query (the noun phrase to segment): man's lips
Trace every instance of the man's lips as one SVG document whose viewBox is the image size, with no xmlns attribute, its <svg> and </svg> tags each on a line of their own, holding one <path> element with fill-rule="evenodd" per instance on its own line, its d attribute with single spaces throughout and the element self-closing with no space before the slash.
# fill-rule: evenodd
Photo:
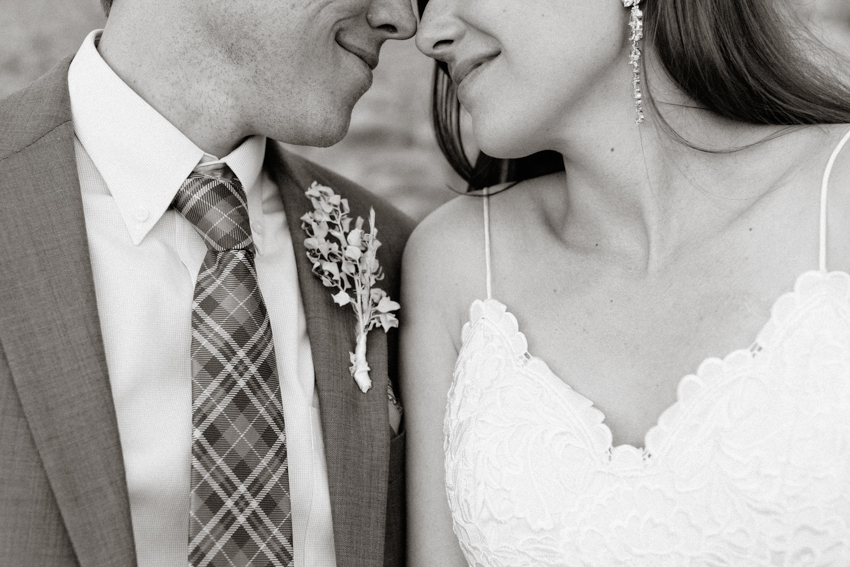
<svg viewBox="0 0 850 567">
<path fill-rule="evenodd" d="M 459 85 L 470 73 L 482 65 L 490 61 L 500 54 L 497 52 L 468 59 L 453 65 L 449 64 L 449 73 L 451 78 L 455 85 Z"/>
<path fill-rule="evenodd" d="M 342 48 L 358 57 L 365 62 L 370 69 L 373 70 L 378 66 L 379 60 L 379 55 L 366 49 L 362 49 L 356 46 L 345 44 L 338 41 L 337 42 Z"/>
</svg>

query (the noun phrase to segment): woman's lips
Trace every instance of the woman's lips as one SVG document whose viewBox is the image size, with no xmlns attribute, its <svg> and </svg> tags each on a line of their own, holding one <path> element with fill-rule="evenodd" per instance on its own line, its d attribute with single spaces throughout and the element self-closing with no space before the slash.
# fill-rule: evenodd
<svg viewBox="0 0 850 567">
<path fill-rule="evenodd" d="M 455 85 L 459 86 L 471 73 L 498 56 L 498 53 L 495 53 L 468 59 L 457 64 L 449 66 L 449 73 Z"/>
</svg>

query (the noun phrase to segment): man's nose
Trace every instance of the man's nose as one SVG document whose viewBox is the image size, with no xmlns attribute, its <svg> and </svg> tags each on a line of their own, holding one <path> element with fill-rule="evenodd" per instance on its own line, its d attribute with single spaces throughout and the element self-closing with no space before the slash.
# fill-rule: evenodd
<svg viewBox="0 0 850 567">
<path fill-rule="evenodd" d="M 417 19 L 414 13 L 410 0 L 373 0 L 367 15 L 367 21 L 372 28 L 382 30 L 385 34 L 387 39 L 404 40 L 413 37 L 417 29 Z"/>
</svg>

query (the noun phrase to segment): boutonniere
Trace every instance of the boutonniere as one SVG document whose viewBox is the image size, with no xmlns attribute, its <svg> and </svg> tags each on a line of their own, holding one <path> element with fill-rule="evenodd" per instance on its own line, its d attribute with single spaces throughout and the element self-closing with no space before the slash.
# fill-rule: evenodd
<svg viewBox="0 0 850 567">
<path fill-rule="evenodd" d="M 308 237 L 305 241 L 306 253 L 313 266 L 312 271 L 322 282 L 324 286 L 338 290 L 332 297 L 338 306 L 350 305 L 356 316 L 356 345 L 353 353 L 349 353 L 351 362 L 350 373 L 363 393 L 367 392 L 372 386 L 366 356 L 367 333 L 375 327 L 381 326 L 385 332 L 399 324 L 394 312 L 401 306 L 391 299 L 382 289 L 375 287 L 375 283 L 383 279 L 383 272 L 376 255 L 381 244 L 377 237 L 374 208 L 370 210 L 368 233 L 364 228 L 364 221 L 360 216 L 352 222 L 348 201 L 335 194 L 332 188 L 314 182 L 306 192 L 315 209 L 301 217 L 303 229 Z"/>
</svg>

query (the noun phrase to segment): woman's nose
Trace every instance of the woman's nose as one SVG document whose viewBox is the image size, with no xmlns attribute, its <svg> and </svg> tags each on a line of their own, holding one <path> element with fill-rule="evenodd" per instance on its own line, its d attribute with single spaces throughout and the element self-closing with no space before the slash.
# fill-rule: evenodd
<svg viewBox="0 0 850 567">
<path fill-rule="evenodd" d="M 418 48 L 421 52 L 428 56 L 441 61 L 445 61 L 456 42 L 462 37 L 464 30 L 463 22 L 455 15 L 455 5 L 466 0 L 429 0 L 421 18 L 415 40 Z"/>
</svg>

